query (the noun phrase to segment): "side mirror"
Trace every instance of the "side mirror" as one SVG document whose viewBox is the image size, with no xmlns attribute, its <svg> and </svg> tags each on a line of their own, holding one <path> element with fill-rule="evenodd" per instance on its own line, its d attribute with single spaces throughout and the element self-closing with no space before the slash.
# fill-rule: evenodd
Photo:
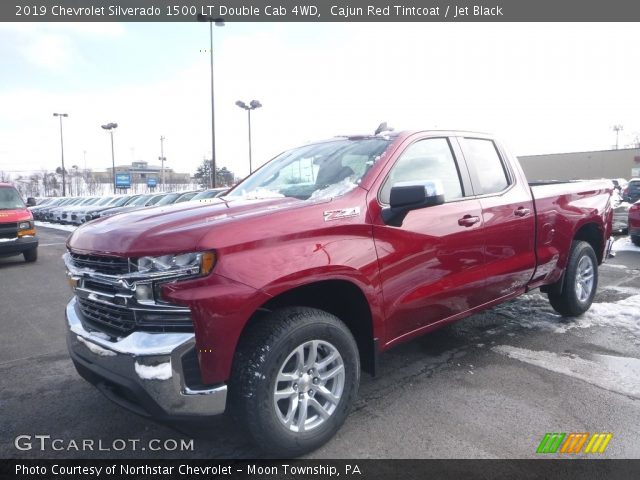
<svg viewBox="0 0 640 480">
<path fill-rule="evenodd" d="M 436 205 L 440 205 L 444 203 L 444 190 L 441 181 L 435 179 L 434 181 L 414 182 L 400 182 L 393 185 L 390 192 L 390 206 L 382 209 L 382 217 L 384 222 L 389 225 L 396 226 L 401 226 L 404 219 L 409 211 Z"/>
<path fill-rule="evenodd" d="M 28 208 L 29 207 L 36 206 L 36 199 L 32 197 L 28 197 L 27 200 L 26 204 Z"/>
</svg>

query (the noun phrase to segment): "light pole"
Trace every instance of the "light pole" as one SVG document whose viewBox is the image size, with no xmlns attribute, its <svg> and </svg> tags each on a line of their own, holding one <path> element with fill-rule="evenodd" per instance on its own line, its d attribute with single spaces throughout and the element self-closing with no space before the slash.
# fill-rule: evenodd
<svg viewBox="0 0 640 480">
<path fill-rule="evenodd" d="M 73 195 L 73 191 L 72 193 L 73 187 L 72 189 L 74 181 L 76 185 L 76 196 L 80 195 L 79 189 L 78 174 L 78 168 L 80 168 L 76 165 L 72 165 L 72 180 L 70 184 L 70 194 Z"/>
<path fill-rule="evenodd" d="M 253 100 L 247 105 L 242 101 L 238 100 L 235 104 L 239 107 L 247 111 L 248 117 L 248 137 L 249 155 L 249 159 L 250 175 L 252 172 L 252 152 L 251 129 L 251 111 L 263 106 L 258 100 Z"/>
<path fill-rule="evenodd" d="M 115 168 L 114 151 L 113 134 L 113 130 L 118 127 L 118 123 L 110 123 L 100 126 L 109 132 L 111 137 L 112 162 L 113 189 L 113 193 L 116 194 L 116 177 Z"/>
<path fill-rule="evenodd" d="M 164 166 L 164 162 L 166 159 L 163 152 L 163 142 L 166 138 L 164 136 L 160 136 L 161 152 L 161 156 L 158 158 L 161 162 L 161 175 L 162 187 L 162 191 L 165 191 L 165 177 Z"/>
<path fill-rule="evenodd" d="M 68 113 L 53 113 L 53 117 L 59 117 L 60 127 L 61 152 L 62 173 L 63 193 L 63 197 L 66 196 L 66 182 L 64 162 L 63 134 L 62 121 L 62 117 L 68 117 Z"/>
<path fill-rule="evenodd" d="M 220 27 L 224 26 L 224 20 L 221 18 L 213 18 L 212 16 L 201 14 L 197 14 L 197 20 L 202 22 L 207 21 L 210 25 L 210 65 L 211 99 L 211 109 L 212 147 L 212 158 L 211 181 L 212 188 L 216 188 L 216 177 L 215 172 L 216 168 L 215 139 L 215 122 L 214 99 L 214 80 L 213 57 L 213 25 L 220 26 Z"/>
</svg>

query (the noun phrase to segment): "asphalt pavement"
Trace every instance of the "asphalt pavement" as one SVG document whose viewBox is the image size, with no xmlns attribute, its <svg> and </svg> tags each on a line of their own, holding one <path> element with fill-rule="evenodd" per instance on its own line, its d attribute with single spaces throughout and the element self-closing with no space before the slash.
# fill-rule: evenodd
<svg viewBox="0 0 640 480">
<path fill-rule="evenodd" d="M 538 445 L 546 432 L 608 432 L 614 435 L 601 458 L 640 458 L 640 252 L 622 251 L 600 268 L 600 287 L 592 311 L 579 319 L 563 319 L 554 314 L 543 295 L 537 291 L 387 352 L 381 356 L 381 372 L 375 379 L 363 373 L 359 399 L 352 414 L 332 441 L 308 457 L 313 458 L 535 458 Z M 61 258 L 68 233 L 40 227 L 39 260 L 28 265 L 19 257 L 0 259 L 0 458 L 256 458 L 262 455 L 226 416 L 200 425 L 162 425 L 137 416 L 113 404 L 77 375 L 65 349 L 64 307 L 71 297 Z M 182 440 L 188 449 L 175 448 Z"/>
</svg>

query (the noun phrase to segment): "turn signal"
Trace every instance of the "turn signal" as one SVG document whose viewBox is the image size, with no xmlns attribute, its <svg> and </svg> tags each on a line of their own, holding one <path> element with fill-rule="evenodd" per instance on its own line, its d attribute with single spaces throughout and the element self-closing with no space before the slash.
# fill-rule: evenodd
<svg viewBox="0 0 640 480">
<path fill-rule="evenodd" d="M 214 252 L 203 252 L 202 254 L 201 267 L 200 271 L 201 275 L 208 275 L 212 270 L 216 262 L 216 256 Z"/>
</svg>

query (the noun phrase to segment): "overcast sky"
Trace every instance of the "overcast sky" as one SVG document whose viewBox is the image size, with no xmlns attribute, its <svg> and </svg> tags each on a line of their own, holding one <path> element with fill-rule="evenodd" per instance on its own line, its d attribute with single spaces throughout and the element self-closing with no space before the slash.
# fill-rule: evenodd
<svg viewBox="0 0 640 480">
<path fill-rule="evenodd" d="M 233 103 L 258 99 L 265 106 L 252 114 L 254 167 L 290 147 L 340 134 L 371 133 L 382 120 L 399 130 L 440 128 L 467 129 L 496 133 L 519 155 L 606 149 L 616 143 L 612 125 L 623 124 L 620 145 L 629 145 L 640 132 L 640 59 L 637 24 L 552 24 L 392 23 L 356 24 L 230 23 L 214 30 L 217 163 L 243 175 L 248 174 L 247 115 Z M 117 165 L 141 159 L 157 165 L 162 134 L 165 138 L 166 165 L 180 172 L 192 172 L 211 151 L 210 124 L 209 25 L 198 23 L 130 23 L 22 24 L 0 23 L 0 170 L 55 169 L 60 163 L 59 123 L 52 112 L 64 112 L 65 165 L 84 167 L 84 150 L 87 168 L 104 169 L 112 163 L 109 138 L 99 125 L 116 121 L 115 152 Z"/>
</svg>

